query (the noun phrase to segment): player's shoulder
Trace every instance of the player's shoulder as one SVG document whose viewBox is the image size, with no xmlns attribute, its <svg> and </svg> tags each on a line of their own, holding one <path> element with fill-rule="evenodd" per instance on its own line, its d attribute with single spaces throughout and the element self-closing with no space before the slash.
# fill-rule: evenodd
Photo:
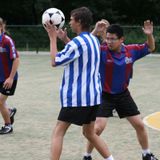
<svg viewBox="0 0 160 160">
<path fill-rule="evenodd" d="M 13 40 L 9 35 L 5 34 L 3 35 L 4 37 L 4 41 L 9 42 L 13 42 Z"/>
</svg>

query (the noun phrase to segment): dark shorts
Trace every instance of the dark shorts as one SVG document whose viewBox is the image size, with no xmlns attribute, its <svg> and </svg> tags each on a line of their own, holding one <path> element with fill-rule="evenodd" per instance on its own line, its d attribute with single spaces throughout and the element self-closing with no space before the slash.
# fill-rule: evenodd
<svg viewBox="0 0 160 160">
<path fill-rule="evenodd" d="M 84 124 L 88 124 L 96 120 L 96 116 L 97 110 L 99 106 L 97 105 L 95 106 L 79 107 L 65 107 L 61 108 L 58 118 L 58 120 L 67 122 L 73 124 L 80 125 L 80 126 Z"/>
<path fill-rule="evenodd" d="M 120 94 L 109 94 L 105 92 L 102 93 L 102 103 L 100 107 L 98 109 L 97 113 L 97 117 L 112 117 L 113 115 L 112 111 L 113 111 L 114 108 L 117 112 L 120 118 L 126 118 L 124 117 L 134 116 L 140 114 L 140 113 L 137 106 L 131 96 L 129 91 L 127 90 Z"/>
<path fill-rule="evenodd" d="M 14 80 L 11 88 L 9 89 L 7 89 L 3 88 L 3 83 L 5 82 L 0 82 L 0 93 L 4 95 L 10 96 L 14 95 L 15 90 L 17 85 L 17 80 Z"/>
</svg>

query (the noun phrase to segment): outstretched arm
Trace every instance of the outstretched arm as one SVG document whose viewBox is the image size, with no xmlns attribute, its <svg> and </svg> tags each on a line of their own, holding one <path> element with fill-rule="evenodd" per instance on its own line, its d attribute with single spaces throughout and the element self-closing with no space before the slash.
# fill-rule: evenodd
<svg viewBox="0 0 160 160">
<path fill-rule="evenodd" d="M 142 28 L 144 33 L 145 35 L 146 33 L 147 39 L 147 43 L 149 47 L 150 52 L 153 52 L 155 49 L 155 40 L 153 34 L 153 22 L 149 21 L 151 20 L 148 20 L 144 21 L 144 27 Z"/>
</svg>

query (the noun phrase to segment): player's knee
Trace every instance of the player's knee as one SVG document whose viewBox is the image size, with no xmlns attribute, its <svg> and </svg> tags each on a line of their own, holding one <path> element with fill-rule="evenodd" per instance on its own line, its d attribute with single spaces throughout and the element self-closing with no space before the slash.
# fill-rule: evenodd
<svg viewBox="0 0 160 160">
<path fill-rule="evenodd" d="M 103 132 L 104 128 L 103 126 L 99 125 L 100 126 L 95 126 L 95 132 L 98 136 L 99 135 Z"/>
<path fill-rule="evenodd" d="M 145 129 L 144 123 L 143 122 L 139 122 L 141 123 L 136 124 L 135 129 L 139 131 L 144 131 Z"/>
<path fill-rule="evenodd" d="M 85 130 L 83 130 L 83 134 L 89 141 L 91 139 L 94 133 L 95 132 L 89 132 Z"/>
<path fill-rule="evenodd" d="M 3 103 L 4 104 L 2 100 L 0 100 L 0 108 L 3 107 Z"/>
</svg>

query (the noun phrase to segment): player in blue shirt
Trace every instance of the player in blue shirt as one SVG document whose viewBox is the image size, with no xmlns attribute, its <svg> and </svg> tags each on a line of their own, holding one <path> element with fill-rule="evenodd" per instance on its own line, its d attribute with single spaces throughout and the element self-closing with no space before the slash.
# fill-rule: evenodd
<svg viewBox="0 0 160 160">
<path fill-rule="evenodd" d="M 133 73 L 133 66 L 134 62 L 143 57 L 154 51 L 155 47 L 155 41 L 153 35 L 153 24 L 148 20 L 144 22 L 143 32 L 147 37 L 147 41 L 143 44 L 136 44 L 126 45 L 122 42 L 124 42 L 123 30 L 120 26 L 115 24 L 111 25 L 107 28 L 105 43 L 101 44 L 101 67 L 100 67 L 102 87 L 103 92 L 102 93 L 102 104 L 98 110 L 97 115 L 95 126 L 95 131 L 97 135 L 101 134 L 106 126 L 107 118 L 112 116 L 112 110 L 115 108 L 120 118 L 126 118 L 136 131 L 137 137 L 142 149 L 142 160 L 157 160 L 154 155 L 150 151 L 148 141 L 148 136 L 137 106 L 132 98 L 128 89 L 128 86 Z M 84 156 L 83 160 L 92 160 L 91 153 L 93 149 L 93 145 L 88 141 L 87 147 L 87 151 Z M 106 26 L 102 21 L 97 22 L 96 26 L 92 33 L 95 35 L 100 31 L 104 30 Z"/>
<path fill-rule="evenodd" d="M 94 129 L 94 122 L 96 118 L 97 109 L 101 102 L 101 86 L 99 69 L 100 63 L 100 47 L 98 39 L 89 32 L 89 29 L 92 22 L 92 14 L 90 10 L 86 7 L 82 7 L 76 9 L 71 12 L 70 22 L 70 26 L 73 32 L 74 32 L 78 35 L 70 41 L 67 38 L 67 43 L 62 51 L 58 52 L 57 49 L 57 32 L 55 28 L 48 22 L 46 25 L 46 29 L 48 33 L 50 41 L 51 60 L 53 66 L 65 65 L 64 71 L 60 93 L 61 103 L 62 107 L 59 114 L 57 123 L 54 130 L 52 139 L 51 156 L 51 160 L 59 160 L 61 154 L 64 136 L 67 130 L 71 124 L 79 125 L 83 127 L 83 133 L 86 138 L 93 143 L 95 147 L 99 152 L 105 160 L 110 160 L 107 158 L 112 157 L 105 143 L 95 134 Z"/>
<path fill-rule="evenodd" d="M 13 41 L 9 36 L 5 34 L 5 24 L 2 18 L 0 18 L 0 111 L 4 120 L 4 124 L 5 123 L 0 130 L 0 134 L 7 134 L 12 132 L 13 130 L 12 125 L 14 121 L 14 116 L 16 112 L 16 108 L 8 108 L 6 103 L 8 96 L 10 96 L 14 95 L 14 94 L 16 87 L 18 77 L 17 70 L 17 69 L 19 65 L 19 57 L 17 52 Z"/>
</svg>

